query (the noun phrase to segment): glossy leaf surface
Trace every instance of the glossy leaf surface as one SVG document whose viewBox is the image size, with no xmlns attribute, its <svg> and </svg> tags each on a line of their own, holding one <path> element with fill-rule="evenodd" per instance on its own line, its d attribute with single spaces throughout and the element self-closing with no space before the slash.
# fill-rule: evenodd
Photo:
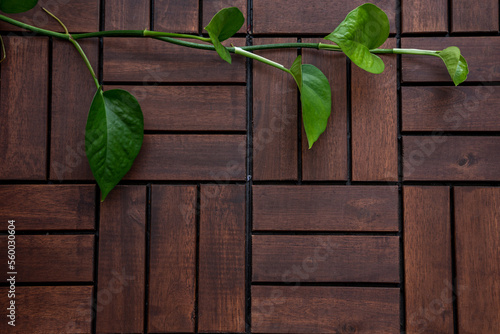
<svg viewBox="0 0 500 334">
<path fill-rule="evenodd" d="M 0 10 L 5 13 L 20 13 L 25 12 L 33 8 L 38 2 L 38 0 L 0 0 Z"/>
<path fill-rule="evenodd" d="M 234 35 L 241 27 L 244 23 L 244 17 L 241 11 L 235 7 L 231 7 L 223 9 L 214 15 L 209 24 L 205 27 L 214 46 L 217 52 L 221 58 L 231 64 L 231 57 L 228 50 L 220 43 Z"/>
<path fill-rule="evenodd" d="M 467 63 L 463 56 L 462 56 L 459 47 L 452 46 L 447 48 L 439 53 L 439 57 L 443 60 L 452 79 L 455 85 L 456 86 L 465 81 L 469 72 Z"/>
</svg>

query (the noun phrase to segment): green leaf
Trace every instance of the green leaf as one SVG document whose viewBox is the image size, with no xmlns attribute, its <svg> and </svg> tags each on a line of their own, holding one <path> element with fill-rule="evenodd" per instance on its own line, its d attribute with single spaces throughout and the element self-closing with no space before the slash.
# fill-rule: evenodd
<svg viewBox="0 0 500 334">
<path fill-rule="evenodd" d="M 5 13 L 20 13 L 25 12 L 33 8 L 38 2 L 38 0 L 0 0 L 0 10 Z"/>
<path fill-rule="evenodd" d="M 328 80 L 324 74 L 315 66 L 308 64 L 301 64 L 302 60 L 299 55 L 294 62 L 290 70 L 299 88 L 301 95 L 302 117 L 303 122 L 310 149 L 320 136 L 326 129 L 327 124 L 331 111 L 331 88 Z"/>
<path fill-rule="evenodd" d="M 232 7 L 223 9 L 214 15 L 209 24 L 205 27 L 214 46 L 217 52 L 221 58 L 231 64 L 231 57 L 228 51 L 221 43 L 223 41 L 231 37 L 241 28 L 244 23 L 244 17 L 241 11 L 235 7 Z"/>
<path fill-rule="evenodd" d="M 354 63 L 361 68 L 369 72 L 378 74 L 383 72 L 385 66 L 381 58 L 374 54 L 370 53 L 370 49 L 374 49 L 379 47 L 385 42 L 389 35 L 390 25 L 388 18 L 384 11 L 372 4 L 366 3 L 351 11 L 335 30 L 324 39 L 335 42 L 350 59 Z"/>
<path fill-rule="evenodd" d="M 440 52 L 439 53 L 439 57 L 442 59 L 446 66 L 451 78 L 456 86 L 465 81 L 469 72 L 468 67 L 466 60 L 462 56 L 459 47 L 451 46 Z"/>
<path fill-rule="evenodd" d="M 101 190 L 101 198 L 103 202 L 109 192 L 114 188 L 130 169 L 142 145 L 144 128 L 143 115 L 140 106 L 135 97 L 126 91 L 120 89 L 116 89 L 103 92 L 100 87 L 95 95 L 89 113 L 86 127 L 85 144 L 86 154 L 93 174 Z"/>
</svg>

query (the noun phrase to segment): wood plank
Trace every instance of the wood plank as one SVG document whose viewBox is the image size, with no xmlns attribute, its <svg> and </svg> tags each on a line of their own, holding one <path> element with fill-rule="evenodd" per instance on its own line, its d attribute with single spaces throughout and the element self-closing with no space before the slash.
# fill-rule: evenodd
<svg viewBox="0 0 500 334">
<path fill-rule="evenodd" d="M 280 186 L 255 185 L 253 189 L 253 229 L 257 231 L 262 230 L 332 231 L 398 231 L 398 207 L 397 188 L 390 186 Z"/>
<path fill-rule="evenodd" d="M 152 39 L 122 38 L 106 38 L 104 42 L 104 80 L 108 82 L 124 81 L 157 82 L 177 82 L 181 83 L 196 82 L 219 82 L 242 83 L 246 81 L 245 64 L 245 57 L 233 56 L 231 65 L 224 61 L 214 52 L 183 47 Z M 245 45 L 245 40 L 240 38 L 227 40 L 224 44 Z"/>
<path fill-rule="evenodd" d="M 15 239 L 16 252 L 15 257 L 15 270 L 10 270 L 6 260 L 2 265 L 2 273 L 0 276 L 4 282 L 8 277 L 7 272 L 17 271 L 16 281 L 21 282 L 93 282 L 94 235 L 18 235 Z M 8 242 L 8 237 L 5 235 L 0 237 L 0 249 L 7 250 Z"/>
<path fill-rule="evenodd" d="M 312 236 L 254 235 L 252 239 L 252 267 L 253 281 L 268 282 L 374 282 L 395 283 L 399 282 L 399 238 L 394 236 Z"/>
<path fill-rule="evenodd" d="M 397 181 L 398 177 L 397 115 L 397 60 L 395 56 L 381 56 L 386 65 L 384 73 L 376 75 L 367 72 L 352 64 L 351 90 L 352 98 L 351 108 L 352 146 L 352 180 L 357 181 Z M 395 39 L 389 39 L 381 48 L 391 48 L 396 47 Z M 384 90 L 384 94 L 379 93 Z"/>
<path fill-rule="evenodd" d="M 435 50 L 441 50 L 449 46 L 455 46 L 459 47 L 463 56 L 467 61 L 469 65 L 469 73 L 467 82 L 483 82 L 496 81 L 500 80 L 500 71 L 497 70 L 498 65 L 496 61 L 500 56 L 500 40 L 495 37 L 449 37 L 415 38 L 402 38 L 401 44 L 403 48 L 415 48 Z M 402 55 L 402 78 L 403 82 L 445 82 L 452 84 L 451 79 L 441 59 L 437 57 L 406 55 Z M 476 51 L 481 49 L 481 53 Z"/>
<path fill-rule="evenodd" d="M 452 5 L 452 32 L 497 32 L 499 28 L 499 3 L 495 0 L 483 0 L 479 3 L 469 0 L 453 0 Z"/>
<path fill-rule="evenodd" d="M 404 186 L 404 234 L 405 278 L 406 328 L 408 334 L 419 333 L 453 333 L 453 289 L 451 245 L 450 210 L 449 187 L 422 187 Z"/>
<path fill-rule="evenodd" d="M 399 288 L 368 288 L 346 287 L 314 287 L 308 286 L 292 287 L 282 286 L 276 287 L 252 286 L 252 332 L 257 333 L 369 333 L 377 334 L 399 333 Z"/>
<path fill-rule="evenodd" d="M 6 58 L 2 65 L 1 73 L 2 79 L 0 85 L 0 118 L 4 121 L 0 122 L 0 155 L 2 159 L 0 166 L 0 179 L 46 180 L 47 123 L 48 91 L 47 83 L 48 79 L 48 39 L 44 37 L 31 37 L 9 36 L 4 38 L 6 52 Z M 26 92 L 29 92 L 29 99 L 26 98 Z"/>
<path fill-rule="evenodd" d="M 272 34 L 276 33 L 285 34 L 327 34 L 331 33 L 350 11 L 367 2 L 363 0 L 355 0 L 331 3 L 333 2 L 326 0 L 319 0 L 312 2 L 306 2 L 299 0 L 292 0 L 286 1 L 286 5 L 279 1 L 254 0 L 253 5 L 253 32 L 260 34 Z M 395 33 L 396 4 L 396 0 L 375 0 L 371 2 L 385 11 L 389 18 L 392 33 Z"/>
<path fill-rule="evenodd" d="M 150 28 L 150 1 L 120 0 L 105 0 L 105 30 L 131 30 L 133 29 L 142 30 Z"/>
<path fill-rule="evenodd" d="M 155 8 L 154 17 L 155 30 L 160 31 L 188 33 L 198 33 L 199 11 L 199 0 L 184 0 L 180 1 L 176 0 L 155 0 L 154 10 Z"/>
<path fill-rule="evenodd" d="M 146 135 L 141 151 L 132 168 L 125 178 L 131 180 L 211 180 L 215 181 L 240 180 L 245 179 L 245 154 L 246 136 L 242 135 Z"/>
<path fill-rule="evenodd" d="M 404 180 L 448 180 L 481 181 L 496 180 L 500 179 L 500 170 L 497 168 L 500 163 L 500 137 L 491 137 L 483 136 L 479 137 L 459 136 L 454 136 L 450 137 L 437 134 L 434 136 L 421 136 L 417 137 L 407 136 L 403 136 L 404 176 Z"/>
<path fill-rule="evenodd" d="M 498 279 L 500 275 L 500 220 L 498 208 L 500 207 L 500 188 L 461 187 L 456 187 L 455 192 L 455 237 L 456 243 L 458 316 L 459 333 L 500 333 L 500 293 L 500 283 Z"/>
<path fill-rule="evenodd" d="M 51 180 L 94 180 L 85 153 L 85 128 L 90 104 L 96 92 L 95 84 L 86 66 L 78 52 L 71 44 L 65 41 L 53 40 L 52 92 L 51 129 L 50 174 Z M 89 60 L 96 70 L 98 66 L 98 41 L 94 39 L 79 42 L 86 53 Z"/>
<path fill-rule="evenodd" d="M 200 191 L 200 225 L 199 256 L 199 292 L 198 307 L 199 313 L 198 328 L 200 332 L 225 332 L 240 333 L 245 331 L 245 187 L 238 185 L 202 185 Z"/>
<path fill-rule="evenodd" d="M 302 49 L 303 62 L 314 65 L 320 69 L 326 76 L 329 80 L 332 90 L 332 110 L 326 130 L 315 144 L 312 149 L 308 149 L 307 138 L 302 125 L 302 180 L 347 180 L 347 100 L 346 57 L 341 54 L 334 54 L 308 49 Z M 322 40 L 314 39 L 303 39 L 303 43 L 312 42 L 319 42 Z"/>
<path fill-rule="evenodd" d="M 57 333 L 91 333 L 92 315 L 91 307 L 92 303 L 92 286 L 43 286 L 31 287 L 16 287 L 15 300 L 16 313 L 15 322 L 15 327 L 8 325 L 7 311 L 3 310 L 5 319 L 0 322 L 0 331 L 4 333 L 17 333 L 21 334 L 30 333 L 38 333 L 42 334 Z M 5 306 L 9 305 L 8 292 L 8 287 L 0 287 L 0 304 Z"/>
<path fill-rule="evenodd" d="M 141 105 L 144 116 L 145 130 L 186 131 L 246 131 L 246 88 L 242 86 L 146 86 L 105 86 L 106 90 L 117 88 L 126 89 L 136 97 Z"/>
<path fill-rule="evenodd" d="M 298 176 L 297 129 L 297 87 L 292 77 L 286 73 L 275 69 L 270 69 L 268 65 L 254 61 L 253 66 L 253 166 L 253 179 L 258 180 L 296 180 Z M 257 52 L 261 55 L 289 67 L 297 56 L 296 49 L 288 50 L 269 50 Z M 296 39 L 272 38 L 254 40 L 254 45 L 274 43 L 296 42 Z"/>
<path fill-rule="evenodd" d="M 95 226 L 95 185 L 0 185 L 0 229 L 4 231 L 7 230 L 7 220 L 16 220 L 16 230 L 93 230 Z"/>
<path fill-rule="evenodd" d="M 97 333 L 142 333 L 144 325 L 143 316 L 144 316 L 145 268 L 146 199 L 146 190 L 144 186 L 117 186 L 108 196 L 105 202 L 101 203 L 99 241 L 98 285 L 97 298 Z"/>
<path fill-rule="evenodd" d="M 195 220 L 196 206 L 196 186 L 169 186 L 153 185 L 152 189 L 151 218 L 149 304 L 149 332 L 153 333 L 172 332 L 195 332 L 195 297 L 196 275 L 196 224 Z"/>
<path fill-rule="evenodd" d="M 203 0 L 203 27 L 207 26 L 212 18 L 216 13 L 224 8 L 231 7 L 237 7 L 243 14 L 245 18 L 245 22 L 241 28 L 238 33 L 247 33 L 247 26 L 249 29 L 249 24 L 247 20 L 247 0 Z"/>
<path fill-rule="evenodd" d="M 448 4 L 447 0 L 414 0 L 412 1 L 403 1 L 401 5 L 402 9 L 402 33 L 429 33 L 448 32 Z"/>
<path fill-rule="evenodd" d="M 500 88 L 492 86 L 460 87 L 402 87 L 402 131 L 500 131 L 500 116 L 497 111 L 500 107 Z"/>
</svg>

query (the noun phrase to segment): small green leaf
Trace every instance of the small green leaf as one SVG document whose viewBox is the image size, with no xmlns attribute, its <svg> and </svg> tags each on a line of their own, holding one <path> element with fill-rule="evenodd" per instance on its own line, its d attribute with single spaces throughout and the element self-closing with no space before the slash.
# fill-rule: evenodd
<svg viewBox="0 0 500 334">
<path fill-rule="evenodd" d="M 108 194 L 128 172 L 142 145 L 144 128 L 143 115 L 140 106 L 135 97 L 126 91 L 120 89 L 116 89 L 103 92 L 100 87 L 95 95 L 89 113 L 86 127 L 85 144 L 86 154 L 93 174 L 101 190 L 101 201 L 105 199 Z"/>
<path fill-rule="evenodd" d="M 452 79 L 455 85 L 456 86 L 465 81 L 469 72 L 468 67 L 466 60 L 462 56 L 459 47 L 451 46 L 440 52 L 439 53 L 439 57 L 443 60 Z"/>
<path fill-rule="evenodd" d="M 0 10 L 5 13 L 20 13 L 25 12 L 33 8 L 38 2 L 38 0 L 0 0 Z"/>
<path fill-rule="evenodd" d="M 231 57 L 228 51 L 221 43 L 223 41 L 231 37 L 241 28 L 244 23 L 244 17 L 241 11 L 235 7 L 232 7 L 223 9 L 214 15 L 209 24 L 205 27 L 214 46 L 217 52 L 221 58 L 231 64 Z"/>
<path fill-rule="evenodd" d="M 378 74 L 383 72 L 385 66 L 381 58 L 374 54 L 370 53 L 370 49 L 375 49 L 382 45 L 389 36 L 390 24 L 385 12 L 373 4 L 366 3 L 351 11 L 335 30 L 324 39 L 335 42 L 350 59 L 354 63 L 361 68 L 369 72 Z"/>
<path fill-rule="evenodd" d="M 294 62 L 290 70 L 299 88 L 301 95 L 302 117 L 305 131 L 310 149 L 320 136 L 326 129 L 327 124 L 331 111 L 331 88 L 328 80 L 324 74 L 315 66 L 308 64 L 301 64 L 302 60 L 299 55 Z"/>
</svg>

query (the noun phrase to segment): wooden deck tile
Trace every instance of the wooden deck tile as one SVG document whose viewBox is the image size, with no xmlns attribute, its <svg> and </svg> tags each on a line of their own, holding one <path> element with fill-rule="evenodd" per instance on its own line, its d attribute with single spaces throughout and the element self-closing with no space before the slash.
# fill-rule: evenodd
<svg viewBox="0 0 500 334">
<path fill-rule="evenodd" d="M 155 30 L 160 31 L 183 33 L 198 33 L 199 11 L 199 0 L 155 0 L 154 25 Z"/>
<path fill-rule="evenodd" d="M 448 28 L 448 4 L 447 0 L 413 0 L 411 1 L 405 1 L 401 3 L 402 11 L 402 33 L 430 33 L 447 32 Z"/>
<path fill-rule="evenodd" d="M 480 4 L 472 0 L 452 0 L 452 32 L 497 32 L 499 28 L 499 3 L 495 0 L 482 0 Z"/>
<path fill-rule="evenodd" d="M 150 25 L 150 1 L 124 0 L 105 0 L 105 30 L 140 30 L 149 29 Z"/>
</svg>

